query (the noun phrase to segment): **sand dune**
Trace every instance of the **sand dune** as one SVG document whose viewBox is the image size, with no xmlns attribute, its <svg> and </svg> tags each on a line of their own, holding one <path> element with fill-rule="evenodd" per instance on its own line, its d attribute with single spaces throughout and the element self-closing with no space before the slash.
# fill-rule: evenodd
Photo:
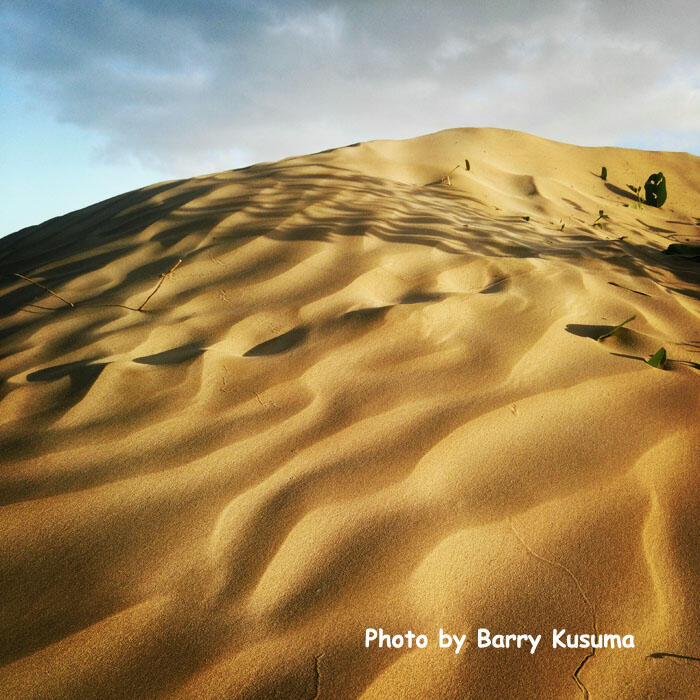
<svg viewBox="0 0 700 700">
<path fill-rule="evenodd" d="M 663 254 L 670 243 L 700 244 L 700 159 L 689 154 L 578 147 L 498 129 L 456 129 L 405 141 L 381 141 L 143 188 L 0 239 L 0 698 L 359 699 L 700 698 L 700 502 L 700 266 L 690 257 Z M 634 649 L 552 649 L 551 629 L 634 635 Z M 538 650 L 477 648 L 478 631 L 544 634 Z M 627 187 L 661 169 L 668 180 L 669 199 L 661 209 L 641 205 Z M 364 647 L 366 627 L 398 634 L 411 630 L 431 639 L 426 649 Z M 439 628 L 467 638 L 461 653 L 437 647 Z M 669 356 L 663 372 L 643 362 L 662 345 Z M 595 338 L 634 314 L 624 329 L 601 342 Z"/>
</svg>

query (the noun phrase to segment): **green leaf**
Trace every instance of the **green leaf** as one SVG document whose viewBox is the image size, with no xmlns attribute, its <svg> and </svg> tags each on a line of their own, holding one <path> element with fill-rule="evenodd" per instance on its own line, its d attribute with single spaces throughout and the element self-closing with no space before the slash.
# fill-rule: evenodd
<svg viewBox="0 0 700 700">
<path fill-rule="evenodd" d="M 468 160 L 466 158 L 465 161 L 465 167 L 468 172 L 470 169 L 470 164 Z"/>
<path fill-rule="evenodd" d="M 600 177 L 604 182 L 607 178 L 607 169 L 604 165 L 602 168 Z"/>
<path fill-rule="evenodd" d="M 621 329 L 628 323 L 637 318 L 635 314 L 618 325 L 614 327 L 609 331 L 603 334 L 596 339 L 600 341 L 613 335 L 617 333 Z"/>
<path fill-rule="evenodd" d="M 661 368 L 666 361 L 666 351 L 664 347 L 660 347 L 647 361 L 647 364 L 655 368 Z"/>
</svg>

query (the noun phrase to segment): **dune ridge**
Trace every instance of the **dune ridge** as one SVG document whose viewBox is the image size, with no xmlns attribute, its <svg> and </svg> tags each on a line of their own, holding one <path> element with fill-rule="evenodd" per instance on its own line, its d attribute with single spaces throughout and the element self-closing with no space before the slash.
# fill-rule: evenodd
<svg viewBox="0 0 700 700">
<path fill-rule="evenodd" d="M 144 188 L 0 238 L 0 696 L 4 698 L 358 698 L 700 698 L 698 491 L 700 484 L 700 269 L 693 259 L 663 253 L 670 243 L 700 244 L 700 158 L 688 154 L 579 147 L 500 129 L 456 129 L 402 141 L 377 141 Z M 552 627 L 635 635 L 636 649 L 552 649 L 549 639 Z M 543 633 L 538 652 L 476 648 L 479 626 L 501 633 Z M 365 627 L 429 635 L 427 649 L 365 649 Z M 668 180 L 669 198 L 663 208 L 639 207 L 628 188 L 661 169 Z M 460 655 L 436 646 L 438 628 L 468 636 Z M 670 358 L 662 372 L 643 362 L 662 345 Z M 595 338 L 634 314 L 624 330 L 598 343 Z M 601 208 L 609 218 L 593 226 Z"/>
</svg>

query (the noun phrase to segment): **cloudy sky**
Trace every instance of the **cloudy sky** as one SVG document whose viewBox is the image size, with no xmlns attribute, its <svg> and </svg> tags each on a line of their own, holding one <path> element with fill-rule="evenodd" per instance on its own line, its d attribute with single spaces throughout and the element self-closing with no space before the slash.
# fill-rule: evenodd
<svg viewBox="0 0 700 700">
<path fill-rule="evenodd" d="M 0 185 L 2 192 L 0 235 L 131 189 L 161 180 L 206 173 L 370 139 L 408 137 L 455 126 L 499 126 L 584 145 L 613 145 L 700 153 L 700 8 L 696 1 L 559 0 L 547 2 L 415 0 L 212 0 L 205 2 L 178 0 L 4 0 L 0 9 Z"/>
</svg>

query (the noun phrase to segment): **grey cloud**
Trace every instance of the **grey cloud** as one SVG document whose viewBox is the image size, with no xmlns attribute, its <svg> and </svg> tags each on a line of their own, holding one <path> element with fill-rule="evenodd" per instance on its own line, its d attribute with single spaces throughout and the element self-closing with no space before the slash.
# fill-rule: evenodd
<svg viewBox="0 0 700 700">
<path fill-rule="evenodd" d="M 700 54 L 687 17 L 698 13 L 693 2 L 648 3 L 590 2 L 535 2 L 520 10 L 511 2 L 329 2 L 292 0 L 287 2 L 112 2 L 9 3 L 2 16 L 5 36 L 12 37 L 0 59 L 23 78 L 38 99 L 50 103 L 59 118 L 107 136 L 109 157 L 121 153 L 181 176 L 373 138 L 405 137 L 452 126 L 489 125 L 513 128 L 580 143 L 611 143 L 649 134 L 685 135 L 685 150 L 700 151 Z"/>
</svg>

